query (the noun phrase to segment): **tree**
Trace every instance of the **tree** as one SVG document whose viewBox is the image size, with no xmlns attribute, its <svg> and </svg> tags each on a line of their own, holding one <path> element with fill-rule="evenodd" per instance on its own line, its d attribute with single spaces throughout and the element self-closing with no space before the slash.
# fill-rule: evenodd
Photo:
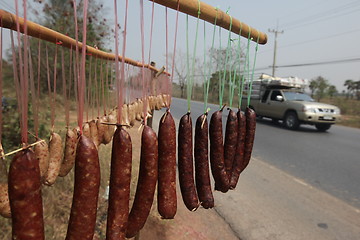
<svg viewBox="0 0 360 240">
<path fill-rule="evenodd" d="M 194 86 L 196 84 L 196 80 L 203 79 L 204 74 L 202 71 L 203 67 L 200 65 L 200 61 L 196 58 L 195 57 L 194 66 L 192 65 L 192 59 L 190 55 L 189 58 L 189 70 L 187 65 L 188 63 L 186 53 L 179 51 L 176 54 L 175 58 L 174 75 L 174 81 L 175 83 L 176 81 L 180 88 L 181 94 L 180 92 L 181 98 L 185 98 L 186 96 L 185 91 L 186 93 L 186 88 L 189 80 L 190 79 L 188 78 L 193 77 L 193 84 Z M 191 72 L 193 67 L 195 68 L 194 69 L 194 75 L 192 76 L 192 72 Z M 172 59 L 172 53 L 168 58 Z M 170 70 L 173 66 L 169 66 Z"/>
<path fill-rule="evenodd" d="M 41 3 L 40 14 L 38 9 L 32 9 L 35 16 L 38 16 L 37 22 L 44 26 L 73 38 L 75 39 L 74 8 L 72 0 L 46 0 Z M 106 49 L 105 47 L 111 35 L 110 32 L 114 30 L 107 25 L 107 19 L 102 16 L 106 16 L 105 11 L 101 2 L 95 0 L 93 1 L 89 1 L 87 23 L 87 45 L 93 46 L 106 51 L 110 51 L 110 49 Z M 40 88 L 43 93 L 47 93 L 48 89 L 46 76 L 47 76 L 45 44 L 47 45 L 48 51 L 50 70 L 49 68 L 51 79 L 54 75 L 54 67 L 53 67 L 55 51 L 55 44 L 49 44 L 44 41 L 41 41 L 41 84 Z M 69 68 L 70 69 L 69 65 L 70 50 L 58 47 L 57 73 L 58 79 L 61 79 L 61 51 L 64 50 L 65 68 L 65 75 L 70 76 Z M 78 33 L 78 40 L 82 42 L 83 8 L 83 1 L 81 0 L 76 7 L 77 11 Z M 37 69 L 38 42 L 39 40 L 34 38 L 30 38 L 30 47 L 32 52 L 34 69 Z M 62 90 L 62 81 L 58 80 L 56 88 L 60 93 Z M 75 60 L 75 51 L 73 51 L 73 63 Z M 86 71 L 87 71 L 86 75 L 89 76 L 89 69 L 87 66 Z M 88 57 L 87 64 L 89 64 L 91 57 Z M 37 71 L 35 71 L 35 75 L 37 75 Z"/>
<path fill-rule="evenodd" d="M 322 76 L 318 76 L 318 77 L 312 80 L 311 80 L 310 84 L 312 87 L 313 91 L 317 91 L 316 92 L 317 101 L 319 101 L 325 96 L 327 88 L 329 87 L 328 80 L 324 79 Z"/>
<path fill-rule="evenodd" d="M 347 88 L 347 91 L 346 98 L 349 99 L 347 98 L 352 97 L 352 93 L 354 89 L 354 81 L 350 79 L 349 79 L 344 82 L 344 86 L 348 87 Z"/>
<path fill-rule="evenodd" d="M 357 100 L 360 100 L 360 80 L 355 82 L 354 83 L 354 89 Z"/>
<path fill-rule="evenodd" d="M 317 89 L 318 85 L 317 81 L 313 80 L 311 80 L 309 86 L 311 93 L 311 97 L 314 98 L 314 95 Z"/>
<path fill-rule="evenodd" d="M 335 86 L 334 85 L 330 85 L 327 90 L 327 94 L 331 97 L 329 98 L 334 98 L 332 97 L 338 93 L 338 92 Z"/>
</svg>

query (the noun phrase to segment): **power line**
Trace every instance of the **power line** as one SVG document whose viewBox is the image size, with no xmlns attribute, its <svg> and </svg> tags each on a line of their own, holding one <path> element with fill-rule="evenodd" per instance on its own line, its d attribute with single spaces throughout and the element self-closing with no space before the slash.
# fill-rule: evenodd
<svg viewBox="0 0 360 240">
<path fill-rule="evenodd" d="M 329 16 L 328 16 L 324 18 L 312 21 L 305 23 L 299 23 L 299 24 L 294 26 L 290 28 L 286 28 L 286 30 L 292 30 L 301 27 L 316 23 L 324 21 L 331 19 L 334 19 L 340 17 L 346 16 L 356 12 L 360 11 L 360 8 L 356 9 L 353 9 L 350 11 L 340 14 Z"/>
<path fill-rule="evenodd" d="M 334 14 L 336 14 L 338 17 L 339 13 L 340 13 L 349 9 L 353 10 L 353 8 L 357 6 L 360 2 L 358 1 L 353 1 L 353 2 L 338 6 L 334 8 L 315 14 L 296 20 L 289 22 L 280 26 L 286 30 L 295 28 L 293 26 L 299 25 L 300 24 L 301 26 L 311 24 L 308 22 L 312 22 L 315 20 L 321 19 L 321 18 L 330 16 Z"/>
<path fill-rule="evenodd" d="M 337 37 L 342 36 L 356 32 L 360 31 L 360 28 L 356 29 L 355 29 L 339 33 L 331 35 L 326 36 L 324 37 L 312 39 L 304 41 L 292 43 L 278 47 L 280 49 L 284 48 L 291 47 L 304 44 L 318 41 L 326 39 L 326 40 Z M 271 49 L 268 50 L 260 51 L 257 53 L 260 54 L 271 51 Z"/>
<path fill-rule="evenodd" d="M 9 12 L 14 13 L 16 12 L 14 7 L 10 6 L 6 1 L 1 1 L 0 4 L 2 4 L 5 10 L 6 8 Z"/>
<path fill-rule="evenodd" d="M 309 63 L 291 64 L 287 65 L 283 65 L 275 66 L 275 68 L 283 68 L 300 67 L 313 66 L 318 65 L 337 64 L 352 62 L 356 62 L 360 61 L 360 59 L 359 57 L 355 57 L 355 58 L 344 59 L 327 61 L 315 62 Z M 268 66 L 266 67 L 260 67 L 255 69 L 255 72 L 266 70 L 272 68 L 272 66 Z"/>
<path fill-rule="evenodd" d="M 340 63 L 355 62 L 360 61 L 360 58 L 353 58 L 349 59 L 345 59 L 337 60 L 328 61 L 318 62 L 308 63 L 294 64 L 286 65 L 274 66 L 277 68 L 297 67 L 311 66 L 318 65 L 336 64 Z"/>
</svg>

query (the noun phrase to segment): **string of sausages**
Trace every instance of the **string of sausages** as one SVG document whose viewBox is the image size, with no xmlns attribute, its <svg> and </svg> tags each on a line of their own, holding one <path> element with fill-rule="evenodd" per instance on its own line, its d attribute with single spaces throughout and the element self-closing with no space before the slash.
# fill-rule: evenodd
<svg viewBox="0 0 360 240">
<path fill-rule="evenodd" d="M 63 71 L 63 93 L 66 104 L 66 114 L 65 119 L 67 127 L 66 136 L 64 142 L 58 133 L 52 131 L 49 143 L 41 141 L 32 148 L 27 148 L 17 153 L 12 159 L 8 175 L 8 184 L 0 184 L 0 210 L 1 215 L 12 218 L 12 239 L 45 239 L 42 197 L 42 183 L 49 186 L 54 185 L 58 176 L 65 177 L 74 167 L 75 177 L 72 206 L 69 216 L 68 228 L 65 239 L 93 239 L 95 229 L 100 183 L 100 167 L 98 149 L 100 145 L 112 142 L 111 169 L 109 187 L 109 201 L 107 219 L 106 239 L 122 239 L 134 237 L 143 228 L 150 213 L 157 185 L 157 200 L 158 212 L 163 219 L 173 219 L 177 211 L 176 164 L 177 156 L 181 195 L 185 206 L 193 212 L 201 206 L 206 209 L 215 207 L 215 203 L 210 176 L 210 169 L 214 182 L 214 189 L 225 193 L 230 189 L 235 189 L 241 172 L 249 165 L 256 129 L 255 112 L 248 107 L 243 113 L 240 109 L 236 113 L 230 109 L 227 119 L 225 137 L 223 135 L 222 118 L 224 107 L 212 114 L 209 125 L 207 112 L 197 118 L 193 145 L 192 122 L 190 111 L 180 119 L 177 140 L 175 122 L 170 112 L 171 101 L 169 76 L 165 80 L 165 89 L 161 89 L 161 94 L 147 96 L 148 88 L 143 87 L 143 96 L 128 104 L 123 103 L 124 95 L 118 91 L 118 106 L 108 114 L 104 103 L 104 115 L 92 120 L 83 121 L 84 102 L 87 109 L 91 104 L 90 99 L 94 99 L 99 113 L 100 94 L 96 91 L 92 97 L 92 85 L 88 86 L 86 99 L 85 64 L 87 51 L 83 47 L 81 65 L 79 63 L 77 50 L 74 65 L 75 84 L 77 82 L 78 120 L 78 127 L 70 129 L 65 76 Z M 129 207 L 132 160 L 132 144 L 130 136 L 124 126 L 133 126 L 136 120 L 143 121 L 141 140 L 141 152 L 137 186 L 132 207 Z M 51 88 L 47 47 L 46 47 L 48 86 L 52 109 L 51 124 L 53 130 L 55 122 L 57 47 L 55 49 L 53 86 L 53 92 Z M 153 110 L 159 110 L 163 108 L 167 108 L 159 123 L 158 136 L 151 127 L 146 125 L 146 120 Z M 27 144 L 27 117 L 24 113 L 27 93 L 21 100 L 22 104 L 22 141 Z M 20 84 L 17 88 L 17 96 L 21 96 L 20 90 L 27 90 L 27 83 L 22 79 L 28 79 L 28 70 L 20 68 Z M 151 72 L 142 68 L 142 72 L 137 76 L 145 87 L 149 82 L 147 78 L 151 78 Z M 122 62 L 122 79 L 117 90 L 124 88 L 124 62 Z M 24 64 L 27 68 L 28 48 L 25 41 L 24 52 Z M 95 63 L 93 78 L 97 89 L 97 63 Z M 87 0 L 84 0 L 84 27 L 86 24 Z M 86 44 L 86 27 L 83 28 L 83 43 Z M 116 78 L 119 78 L 119 67 L 116 61 Z M 104 89 L 103 74 L 100 75 L 101 88 Z M 32 78 L 31 87 L 35 93 L 34 81 Z M 64 69 L 64 58 L 62 50 L 62 69 Z M 20 65 L 22 65 L 22 56 L 19 50 Z M 92 78 L 90 69 L 90 83 Z"/>
</svg>

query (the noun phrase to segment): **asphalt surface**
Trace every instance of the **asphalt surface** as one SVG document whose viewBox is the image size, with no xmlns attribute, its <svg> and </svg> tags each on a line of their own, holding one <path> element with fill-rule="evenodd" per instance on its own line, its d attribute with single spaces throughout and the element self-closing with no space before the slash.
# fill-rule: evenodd
<svg viewBox="0 0 360 240">
<path fill-rule="evenodd" d="M 306 183 L 348 203 L 356 208 L 360 208 L 360 189 L 359 185 L 360 181 L 360 130 L 351 128 L 334 125 L 326 132 L 319 132 L 312 126 L 303 126 L 297 131 L 286 130 L 281 123 L 277 124 L 273 124 L 270 120 L 262 119 L 257 121 L 257 125 L 255 141 L 253 152 L 253 157 L 269 164 Z M 187 104 L 186 100 L 173 98 L 171 110 L 174 117 L 178 119 L 187 112 Z M 194 124 L 197 117 L 203 113 L 204 109 L 203 103 L 199 102 L 191 102 L 191 111 Z M 208 113 L 211 115 L 213 111 L 217 110 L 220 106 L 210 104 L 211 111 Z M 226 113 L 223 117 L 224 128 L 226 121 Z"/>
</svg>

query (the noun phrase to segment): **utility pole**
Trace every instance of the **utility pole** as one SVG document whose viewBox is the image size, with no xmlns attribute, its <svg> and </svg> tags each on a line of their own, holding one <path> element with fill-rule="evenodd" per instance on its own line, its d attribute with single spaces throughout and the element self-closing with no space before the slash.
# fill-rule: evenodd
<svg viewBox="0 0 360 240">
<path fill-rule="evenodd" d="M 271 33 L 274 33 L 275 34 L 274 47 L 273 63 L 272 68 L 272 76 L 276 77 L 275 76 L 276 60 L 277 43 L 277 38 L 278 34 L 281 34 L 285 32 L 283 30 L 281 31 L 278 30 L 278 23 L 275 31 L 275 29 L 271 29 L 267 30 Z"/>
</svg>

